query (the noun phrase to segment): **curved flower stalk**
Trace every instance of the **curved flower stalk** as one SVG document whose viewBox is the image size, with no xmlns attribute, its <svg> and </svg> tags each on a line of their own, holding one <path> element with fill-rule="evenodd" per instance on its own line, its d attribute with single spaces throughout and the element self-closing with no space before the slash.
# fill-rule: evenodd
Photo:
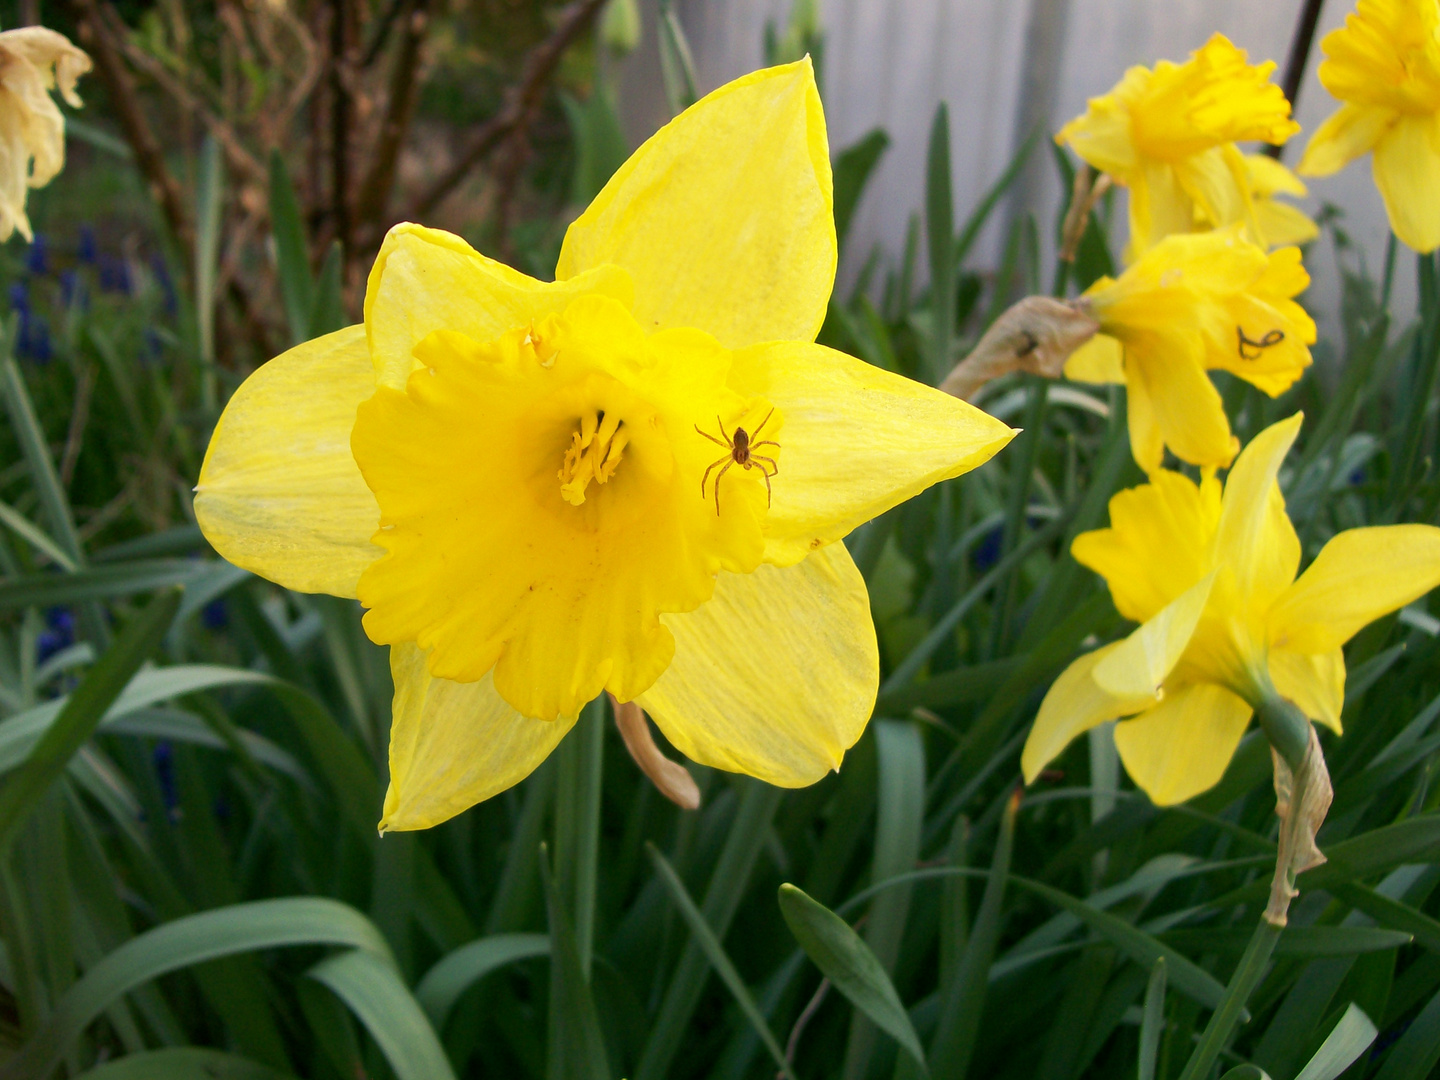
<svg viewBox="0 0 1440 1080">
<path fill-rule="evenodd" d="M 1371 152 L 1374 181 L 1381 192 L 1393 232 L 1408 246 L 1425 254 L 1440 247 L 1440 96 L 1440 0 L 1359 0 L 1356 11 L 1348 16 L 1344 26 L 1328 34 L 1321 43 L 1326 56 L 1317 72 L 1324 87 L 1344 104 L 1312 134 L 1298 169 L 1303 176 L 1328 176 L 1358 157 Z"/>
<path fill-rule="evenodd" d="M 26 211 L 27 189 L 43 187 L 64 168 L 64 118 L 48 91 L 57 88 L 67 104 L 78 109 L 82 103 L 75 90 L 78 77 L 91 69 L 91 59 L 59 32 L 34 26 L 0 32 L 0 242 L 8 239 L 17 229 L 28 242 L 33 235 Z"/>
<path fill-rule="evenodd" d="M 1108 94 L 1090 100 L 1086 112 L 1066 125 L 1056 136 L 1057 143 L 1069 144 L 1083 160 L 1130 188 L 1130 257 L 1137 257 L 1166 236 L 1243 223 L 1263 245 L 1283 242 L 1266 233 L 1267 217 L 1256 213 L 1255 184 L 1236 142 L 1250 140 L 1282 143 L 1300 130 L 1281 89 L 1269 82 L 1275 63 L 1248 64 L 1246 52 L 1218 33 L 1182 64 L 1161 60 L 1154 68 L 1132 67 Z"/>
<path fill-rule="evenodd" d="M 1277 732 L 1287 708 L 1340 733 L 1345 674 L 1342 646 L 1366 624 L 1424 595 L 1440 582 L 1440 528 L 1415 524 L 1350 529 L 1333 537 L 1297 579 L 1301 550 L 1275 477 L 1303 419 L 1298 414 L 1263 431 L 1242 451 L 1224 485 L 1210 472 L 1197 484 L 1179 472 L 1159 471 L 1145 485 L 1118 493 L 1110 502 L 1111 527 L 1079 535 L 1071 550 L 1078 561 L 1104 576 L 1120 614 L 1142 624 L 1129 637 L 1081 656 L 1056 680 L 1041 706 L 1021 759 L 1028 783 L 1082 731 L 1117 718 L 1116 746 L 1129 775 L 1157 805 L 1179 804 L 1218 783 L 1255 711 L 1292 768 L 1305 758 L 1309 733 Z"/>
<path fill-rule="evenodd" d="M 1015 433 L 956 399 L 813 343 L 832 289 L 836 254 L 825 121 L 808 59 L 741 78 L 699 101 L 643 145 L 568 230 L 553 283 L 538 282 L 480 255 L 455 236 L 406 223 L 390 231 L 369 277 L 363 324 L 308 342 L 261 367 L 236 393 L 218 424 L 197 486 L 196 518 L 224 557 L 290 588 L 359 597 L 371 639 L 390 645 L 395 694 L 383 829 L 427 828 L 520 781 L 551 752 L 584 704 L 604 690 L 644 708 L 676 747 L 695 761 L 788 786 L 807 785 L 838 766 L 871 715 L 879 662 L 864 582 L 839 540 L 854 527 L 927 487 L 984 463 Z"/>
<path fill-rule="evenodd" d="M 1078 300 L 1078 306 L 1097 320 L 1100 332 L 1067 359 L 1064 374 L 1075 381 L 1125 383 L 1133 458 L 1150 474 L 1160 469 L 1166 445 L 1182 461 L 1213 469 L 1228 465 L 1238 448 L 1217 391 L 1204 371 L 1226 369 L 1274 397 L 1291 387 L 1311 361 L 1308 346 L 1315 341 L 1315 324 L 1294 298 L 1310 283 L 1297 247 L 1282 248 L 1269 253 L 1245 239 L 1240 225 L 1207 233 L 1170 236 L 1158 243 L 1115 279 L 1101 278 Z"/>
</svg>

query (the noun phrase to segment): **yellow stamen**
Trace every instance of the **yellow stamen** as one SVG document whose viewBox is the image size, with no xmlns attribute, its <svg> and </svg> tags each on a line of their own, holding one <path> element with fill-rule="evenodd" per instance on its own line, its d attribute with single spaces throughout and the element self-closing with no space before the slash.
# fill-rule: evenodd
<svg viewBox="0 0 1440 1080">
<path fill-rule="evenodd" d="M 618 417 L 606 415 L 602 412 L 592 411 L 581 417 L 579 430 L 572 434 L 572 444 L 566 452 L 558 477 L 561 482 L 561 495 L 570 505 L 578 506 L 584 503 L 586 489 L 592 479 L 603 485 L 614 475 L 629 439 Z"/>
</svg>

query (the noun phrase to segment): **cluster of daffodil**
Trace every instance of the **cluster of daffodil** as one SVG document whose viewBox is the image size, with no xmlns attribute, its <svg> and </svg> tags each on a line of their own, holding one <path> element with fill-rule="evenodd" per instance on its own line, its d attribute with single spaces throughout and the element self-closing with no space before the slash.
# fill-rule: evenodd
<svg viewBox="0 0 1440 1080">
<path fill-rule="evenodd" d="M 1298 579 L 1301 549 L 1277 482 L 1281 463 L 1301 427 L 1298 414 L 1265 430 L 1241 453 L 1206 369 L 1224 368 L 1275 397 L 1293 384 L 1309 363 L 1315 325 L 1294 299 L 1309 284 L 1297 247 L 1265 248 L 1315 235 L 1297 210 L 1272 200 L 1275 193 L 1304 193 L 1299 181 L 1274 160 L 1241 155 L 1235 140 L 1282 142 L 1297 131 L 1282 94 L 1267 81 L 1273 65 L 1249 66 L 1244 53 L 1217 35 L 1186 63 L 1134 69 L 1057 137 L 1130 190 L 1131 264 L 1118 278 L 1098 281 L 1077 303 L 1098 325 L 1100 333 L 1070 356 L 1064 373 L 1077 380 L 1126 384 L 1132 451 L 1150 481 L 1110 500 L 1110 527 L 1078 536 L 1072 554 L 1105 578 L 1119 613 L 1141 624 L 1131 635 L 1076 659 L 1047 693 L 1022 755 L 1028 782 L 1081 732 L 1116 719 L 1115 746 L 1130 776 L 1159 805 L 1187 800 L 1219 781 L 1254 713 L 1265 722 L 1286 709 L 1305 727 L 1298 737 L 1266 728 L 1288 776 L 1307 756 L 1311 719 L 1340 732 L 1345 673 L 1342 645 L 1364 625 L 1423 596 L 1440 582 L 1440 529 L 1421 524 L 1355 529 L 1335 535 Z M 1343 28 L 1326 37 L 1320 81 L 1346 103 L 1311 139 L 1299 171 L 1321 176 L 1370 150 L 1395 234 L 1424 253 L 1440 242 L 1440 0 L 1362 0 Z M 1200 469 L 1200 482 L 1161 467 L 1165 448 Z M 1223 487 L 1216 473 L 1234 461 Z"/>
<path fill-rule="evenodd" d="M 232 398 L 217 426 L 198 483 L 194 510 L 207 538 L 225 558 L 293 589 L 359 597 L 369 637 L 390 646 L 395 691 L 383 829 L 427 828 L 520 781 L 552 751 L 586 703 L 603 691 L 643 707 L 676 747 L 695 761 L 792 787 L 811 783 L 838 766 L 869 720 L 878 687 L 878 651 L 864 582 L 840 540 L 856 526 L 937 482 L 981 465 L 1012 438 L 1012 430 L 964 402 L 814 343 L 832 290 L 837 257 L 828 138 L 809 59 L 739 78 L 689 108 L 640 148 L 567 231 L 553 284 L 535 280 L 482 256 L 454 235 L 407 224 L 391 230 L 369 276 L 363 323 L 299 346 L 258 369 Z"/>
</svg>

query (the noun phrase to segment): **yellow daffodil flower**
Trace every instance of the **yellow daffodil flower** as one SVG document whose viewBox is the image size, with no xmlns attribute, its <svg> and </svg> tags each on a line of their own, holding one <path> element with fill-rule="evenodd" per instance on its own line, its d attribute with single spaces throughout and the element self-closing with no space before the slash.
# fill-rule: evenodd
<svg viewBox="0 0 1440 1080">
<path fill-rule="evenodd" d="M 0 32 L 0 241 L 7 240 L 17 229 L 28 242 L 33 237 L 26 211 L 27 188 L 43 187 L 64 168 L 64 118 L 48 91 L 57 88 L 67 104 L 78 109 L 82 103 L 75 91 L 77 79 L 92 67 L 88 55 L 70 43 L 64 35 L 36 25 Z"/>
<path fill-rule="evenodd" d="M 866 725 L 876 693 L 879 657 L 864 583 L 840 540 L 849 530 L 934 483 L 981 465 L 1014 435 L 1008 427 L 949 396 L 812 343 L 826 312 L 837 259 L 825 117 L 808 59 L 741 77 L 690 107 L 637 151 L 568 230 L 553 284 L 532 279 L 477 253 L 456 236 L 406 223 L 389 232 L 369 278 L 362 324 L 301 345 L 260 368 L 234 395 L 218 424 L 197 486 L 196 515 L 208 539 L 225 558 L 292 589 L 359 597 L 371 639 L 390 646 L 395 692 L 383 829 L 426 828 L 520 781 L 553 750 L 584 704 L 605 690 L 641 704 L 676 747 L 696 761 L 790 787 L 811 783 L 835 767 Z"/>
<path fill-rule="evenodd" d="M 1310 283 L 1297 247 L 1282 248 L 1269 253 L 1245 239 L 1239 225 L 1208 233 L 1177 235 L 1161 240 L 1117 279 L 1101 278 L 1081 297 L 1081 306 L 1098 320 L 1101 332 L 1067 360 L 1064 374 L 1078 381 L 1124 383 L 1127 387 L 1129 427 L 1134 458 L 1148 473 L 1160 468 L 1165 445 L 1184 462 L 1207 467 L 1226 467 L 1238 449 L 1218 394 L 1205 369 L 1226 369 L 1275 397 L 1293 384 L 1311 361 L 1308 345 L 1315 341 L 1316 325 L 1293 298 Z"/>
<path fill-rule="evenodd" d="M 1423 524 L 1356 528 L 1336 535 L 1297 579 L 1301 549 L 1275 478 L 1301 424 L 1300 414 L 1265 429 L 1239 456 L 1224 485 L 1210 473 L 1198 485 L 1182 474 L 1162 470 L 1147 484 L 1117 494 L 1110 502 L 1110 528 L 1080 534 L 1071 549 L 1078 561 L 1104 576 L 1120 614 L 1143 624 L 1128 637 L 1080 657 L 1058 678 L 1043 702 L 1021 759 L 1028 783 L 1080 733 L 1106 721 L 1124 718 L 1114 729 L 1117 748 L 1129 774 L 1158 806 L 1182 802 L 1219 781 L 1256 708 L 1277 696 L 1294 703 L 1305 715 L 1340 733 L 1345 674 L 1342 645 L 1368 623 L 1424 595 L 1440 581 L 1440 529 Z"/>
<path fill-rule="evenodd" d="M 1373 176 L 1383 198 L 1393 232 L 1412 249 L 1428 253 L 1440 246 L 1440 69 L 1440 0 L 1360 0 L 1356 11 L 1348 16 L 1344 25 L 1321 40 L 1326 57 L 1317 70 L 1323 86 L 1344 104 L 1312 134 L 1298 169 L 1302 175 L 1328 176 L 1365 153 L 1372 153 Z"/>
<path fill-rule="evenodd" d="M 1110 93 L 1090 100 L 1086 112 L 1066 125 L 1056 136 L 1057 142 L 1070 145 L 1083 160 L 1130 188 L 1130 255 L 1136 257 L 1166 236 L 1243 222 L 1262 243 L 1272 243 L 1255 211 L 1251 179 L 1236 141 L 1257 140 L 1280 144 L 1299 131 L 1282 90 L 1268 81 L 1275 63 L 1248 64 L 1246 52 L 1218 33 L 1181 65 L 1161 60 L 1153 69 L 1132 66 Z"/>
<path fill-rule="evenodd" d="M 1308 215 L 1293 205 L 1281 201 L 1276 197 L 1282 195 L 1305 197 L 1308 193 L 1306 186 L 1295 173 L 1273 158 L 1264 154 L 1248 154 L 1244 158 L 1257 228 L 1268 247 L 1306 244 L 1319 236 L 1319 227 Z"/>
</svg>

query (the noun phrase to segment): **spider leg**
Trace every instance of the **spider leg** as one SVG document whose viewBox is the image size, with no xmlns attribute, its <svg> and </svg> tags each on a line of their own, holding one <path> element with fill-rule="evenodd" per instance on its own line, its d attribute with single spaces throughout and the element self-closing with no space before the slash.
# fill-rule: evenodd
<svg viewBox="0 0 1440 1080">
<path fill-rule="evenodd" d="M 701 489 L 702 498 L 705 492 L 705 486 L 711 471 L 724 462 L 728 460 L 734 460 L 729 456 L 718 459 L 709 465 L 702 476 Z M 718 476 L 717 478 L 717 488 L 718 486 Z"/>
<path fill-rule="evenodd" d="M 751 433 L 752 437 L 759 434 L 773 414 L 775 410 L 773 406 L 756 430 Z M 757 444 L 751 442 L 752 446 Z"/>
<path fill-rule="evenodd" d="M 720 513 L 719 502 L 719 491 L 720 481 L 733 463 L 733 458 L 728 461 L 717 475 L 715 484 L 713 488 L 717 517 Z"/>
<path fill-rule="evenodd" d="M 733 446 L 733 440 L 725 430 L 722 421 L 717 413 L 717 424 L 721 432 L 722 437 L 725 439 L 725 444 Z"/>
<path fill-rule="evenodd" d="M 696 425 L 694 425 L 696 432 L 718 445 L 725 446 L 728 450 L 731 445 L 711 435 L 705 432 Z"/>
<path fill-rule="evenodd" d="M 778 463 L 771 458 L 761 455 L 751 455 L 750 460 L 756 462 L 765 462 L 770 465 L 771 471 L 767 473 L 763 466 L 757 466 L 768 476 L 773 476 L 778 474 Z"/>
<path fill-rule="evenodd" d="M 772 440 L 763 440 L 758 442 L 752 441 L 748 444 L 752 450 L 757 447 L 773 445 L 779 447 L 779 443 Z"/>
<path fill-rule="evenodd" d="M 757 466 L 764 477 L 767 489 L 767 508 L 771 506 L 772 502 L 771 478 L 771 474 L 766 472 L 763 466 Z"/>
</svg>

